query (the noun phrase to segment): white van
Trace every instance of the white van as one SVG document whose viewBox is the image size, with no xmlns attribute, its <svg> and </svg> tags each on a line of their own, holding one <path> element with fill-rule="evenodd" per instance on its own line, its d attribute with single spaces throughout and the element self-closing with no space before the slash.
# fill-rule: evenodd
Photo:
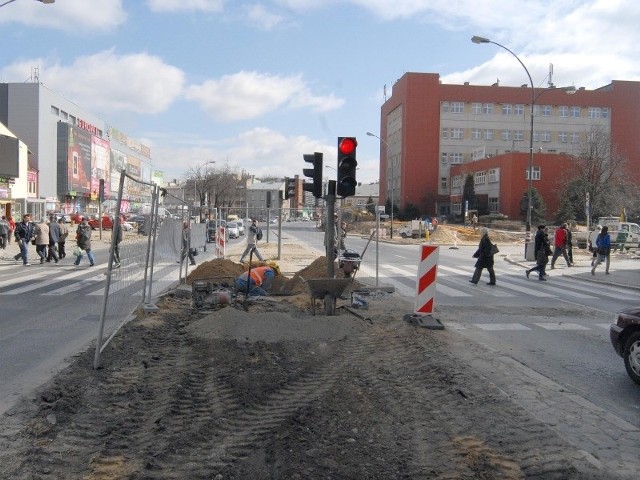
<svg viewBox="0 0 640 480">
<path fill-rule="evenodd" d="M 245 235 L 245 227 L 244 220 L 239 218 L 235 220 L 235 224 L 236 222 L 238 229 L 240 237 L 241 236 Z"/>
</svg>

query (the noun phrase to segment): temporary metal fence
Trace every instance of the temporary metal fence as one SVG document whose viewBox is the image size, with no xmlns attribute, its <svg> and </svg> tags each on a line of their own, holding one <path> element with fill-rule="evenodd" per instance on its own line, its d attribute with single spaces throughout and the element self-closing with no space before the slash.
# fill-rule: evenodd
<svg viewBox="0 0 640 480">
<path fill-rule="evenodd" d="M 185 260 L 188 248 L 203 248 L 205 243 L 204 226 L 195 228 L 190 236 L 183 228 L 186 221 L 189 226 L 189 208 L 179 199 L 173 197 L 173 203 L 181 203 L 182 217 L 162 217 L 158 216 L 160 197 L 168 194 L 156 185 L 139 180 L 122 171 L 119 186 L 117 203 L 113 212 L 113 223 L 105 285 L 101 307 L 94 362 L 94 368 L 99 368 L 100 354 L 123 325 L 134 317 L 136 310 L 142 306 L 146 310 L 154 310 L 153 300 L 170 288 L 184 281 L 187 275 L 188 264 Z M 147 198 L 152 200 L 138 212 L 140 221 L 135 224 L 121 223 L 119 218 L 132 215 L 134 201 Z"/>
</svg>

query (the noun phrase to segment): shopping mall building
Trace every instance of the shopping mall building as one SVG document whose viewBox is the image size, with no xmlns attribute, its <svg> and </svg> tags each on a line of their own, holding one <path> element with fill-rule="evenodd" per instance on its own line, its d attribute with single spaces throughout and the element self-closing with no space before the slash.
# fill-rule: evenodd
<svg viewBox="0 0 640 480">
<path fill-rule="evenodd" d="M 406 73 L 393 85 L 392 94 L 381 107 L 380 144 L 380 192 L 382 204 L 393 196 L 394 205 L 401 210 L 408 204 L 416 205 L 422 213 L 442 215 L 460 214 L 462 209 L 462 190 L 466 175 L 473 175 L 476 195 L 485 197 L 490 211 L 503 213 L 513 219 L 523 219 L 521 200 L 527 189 L 529 175 L 532 89 L 529 85 L 512 87 L 496 84 L 488 86 L 442 84 L 438 74 L 424 73 Z M 630 172 L 640 181 L 640 82 L 614 80 L 610 84 L 594 90 L 578 88 L 570 92 L 561 88 L 536 88 L 534 116 L 532 184 L 542 195 L 550 215 L 554 215 L 562 189 L 559 179 L 567 177 L 571 156 L 580 154 L 588 134 L 596 129 L 608 135 L 613 146 L 630 161 Z"/>
<path fill-rule="evenodd" d="M 0 83 L 0 207 L 3 214 L 20 218 L 26 211 L 38 218 L 49 212 L 80 213 L 97 214 L 100 179 L 105 181 L 103 211 L 108 211 L 117 198 L 120 174 L 123 169 L 130 175 L 145 182 L 163 183 L 152 169 L 150 149 L 125 135 L 95 115 L 42 85 L 35 83 Z M 140 205 L 151 201 L 141 193 L 134 193 L 123 199 L 123 211 L 136 211 Z"/>
</svg>

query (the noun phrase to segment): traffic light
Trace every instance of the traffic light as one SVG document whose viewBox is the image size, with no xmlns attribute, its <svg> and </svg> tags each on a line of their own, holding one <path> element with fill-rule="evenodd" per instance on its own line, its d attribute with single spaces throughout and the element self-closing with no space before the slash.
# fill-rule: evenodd
<svg viewBox="0 0 640 480">
<path fill-rule="evenodd" d="M 284 198 L 285 200 L 290 198 L 295 197 L 295 188 L 296 180 L 295 178 L 285 177 L 285 187 Z"/>
<path fill-rule="evenodd" d="M 312 184 L 304 183 L 303 189 L 306 191 L 312 192 L 313 196 L 317 198 L 322 198 L 323 153 L 316 152 L 313 154 L 303 154 L 304 161 L 309 162 L 313 164 L 313 169 L 309 168 L 303 170 L 303 174 L 307 177 L 312 178 L 313 182 Z"/>
<path fill-rule="evenodd" d="M 103 179 L 99 179 L 99 199 L 102 203 L 104 201 L 105 197 L 105 180 Z"/>
<path fill-rule="evenodd" d="M 355 137 L 338 137 L 338 152 L 337 175 L 337 196 L 346 197 L 355 195 L 357 183 L 356 178 L 356 166 L 357 168 L 356 153 L 357 141 Z"/>
</svg>

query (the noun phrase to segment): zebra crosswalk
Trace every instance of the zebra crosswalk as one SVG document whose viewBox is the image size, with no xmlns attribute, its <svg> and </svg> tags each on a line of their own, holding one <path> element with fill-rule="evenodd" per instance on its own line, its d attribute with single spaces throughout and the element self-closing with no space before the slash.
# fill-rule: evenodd
<svg viewBox="0 0 640 480">
<path fill-rule="evenodd" d="M 508 265 L 496 270 L 498 287 L 486 286 L 482 281 L 477 285 L 468 284 L 473 272 L 473 265 L 438 265 L 436 280 L 436 298 L 439 303 L 475 297 L 486 300 L 497 300 L 512 298 L 561 299 L 581 304 L 602 297 L 615 301 L 626 301 L 637 296 L 637 292 L 614 286 L 599 284 L 594 284 L 555 272 L 548 282 L 540 282 L 533 278 L 527 279 L 522 268 L 516 265 Z M 378 281 L 384 284 L 393 286 L 396 292 L 407 297 L 416 297 L 417 266 L 408 264 L 406 265 L 380 265 L 378 272 Z M 358 275 L 361 279 L 376 276 L 376 269 L 370 265 L 361 264 Z M 489 278 L 485 271 L 482 280 Z"/>
</svg>

